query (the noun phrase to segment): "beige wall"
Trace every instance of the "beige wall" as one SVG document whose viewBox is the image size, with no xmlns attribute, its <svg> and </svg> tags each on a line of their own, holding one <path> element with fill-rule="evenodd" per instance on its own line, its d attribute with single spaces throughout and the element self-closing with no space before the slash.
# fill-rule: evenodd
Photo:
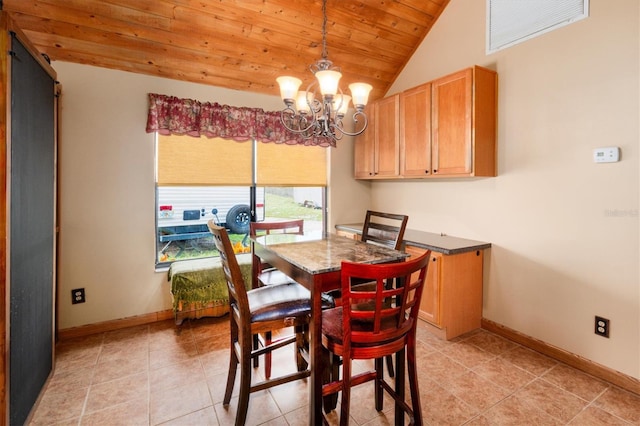
<svg viewBox="0 0 640 426">
<path fill-rule="evenodd" d="M 166 273 L 154 271 L 154 136 L 145 132 L 146 118 L 148 107 L 147 94 L 151 92 L 234 105 L 251 105 L 271 109 L 279 107 L 278 98 L 251 94 L 74 64 L 55 62 L 54 67 L 62 84 L 59 160 L 60 166 L 59 325 L 61 329 L 170 309 L 171 305 Z M 70 290 L 79 287 L 86 288 L 86 304 L 71 305 Z"/>
<path fill-rule="evenodd" d="M 273 110 L 283 108 L 279 96 L 266 96 L 62 62 L 54 62 L 54 67 L 62 84 L 60 123 L 59 164 L 60 225 L 58 281 L 58 328 L 63 329 L 166 310 L 172 308 L 166 271 L 155 271 L 154 210 L 154 137 L 145 132 L 148 93 L 156 93 L 238 106 L 250 106 Z M 345 138 L 338 149 L 331 151 L 331 163 L 336 170 L 334 178 L 343 181 L 338 192 L 329 194 L 330 223 L 354 221 L 365 214 L 358 211 L 356 216 L 348 207 L 354 198 L 368 202 L 369 185 L 352 179 L 353 152 L 351 138 Z M 71 305 L 71 289 L 86 288 L 86 304 Z"/>
<path fill-rule="evenodd" d="M 485 1 L 452 0 L 430 33 L 392 87 L 389 95 L 475 64 L 495 69 L 499 75 L 498 178 L 372 184 L 372 207 L 384 209 L 392 208 L 410 214 L 409 227 L 491 242 L 493 246 L 486 259 L 483 317 L 640 379 L 639 168 L 639 21 L 640 13 L 638 0 L 591 0 L 590 18 L 488 56 L 485 52 Z M 612 164 L 594 164 L 591 150 L 604 146 L 620 146 L 623 160 Z M 611 334 L 609 340 L 593 334 L 595 314 L 611 319 Z"/>
<path fill-rule="evenodd" d="M 487 57 L 484 52 L 485 1 L 453 0 L 389 93 L 393 93 L 474 64 L 495 68 L 500 75 L 498 177 L 489 179 L 366 183 L 352 180 L 353 142 L 347 138 L 331 154 L 330 225 L 361 220 L 367 207 L 405 212 L 410 215 L 409 227 L 492 242 L 493 246 L 486 257 L 484 317 L 640 379 L 639 166 L 639 9 L 637 0 L 591 0 L 591 18 Z M 60 133 L 60 194 L 59 325 L 61 329 L 171 309 L 166 272 L 154 272 L 154 179 L 153 136 L 145 133 L 147 93 L 152 92 L 229 104 L 278 109 L 282 106 L 277 96 L 270 97 L 61 62 L 53 62 L 63 87 Z M 623 161 L 613 164 L 594 164 L 591 160 L 593 147 L 620 145 Z M 611 339 L 593 335 L 593 317 L 597 314 L 611 319 Z M 86 287 L 87 303 L 71 306 L 70 289 Z"/>
</svg>

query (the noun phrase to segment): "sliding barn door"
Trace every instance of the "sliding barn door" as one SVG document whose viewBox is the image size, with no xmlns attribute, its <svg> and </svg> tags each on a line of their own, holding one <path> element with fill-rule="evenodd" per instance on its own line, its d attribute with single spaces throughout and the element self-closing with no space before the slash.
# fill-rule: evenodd
<svg viewBox="0 0 640 426">
<path fill-rule="evenodd" d="M 30 412 L 53 367 L 55 228 L 55 81 L 22 43 L 11 32 L 10 69 L 10 137 L 8 157 L 10 170 L 9 179 L 8 218 L 9 238 L 8 255 L 9 297 L 9 422 L 13 425 L 23 424 Z"/>
</svg>

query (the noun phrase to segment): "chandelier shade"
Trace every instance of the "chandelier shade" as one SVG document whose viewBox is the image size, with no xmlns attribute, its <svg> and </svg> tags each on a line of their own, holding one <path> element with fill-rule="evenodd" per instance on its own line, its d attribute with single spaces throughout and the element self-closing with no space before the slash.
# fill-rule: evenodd
<svg viewBox="0 0 640 426">
<path fill-rule="evenodd" d="M 281 120 L 286 129 L 300 135 L 304 138 L 323 137 L 328 137 L 339 141 L 344 135 L 353 136 L 359 135 L 366 129 L 368 122 L 364 111 L 372 87 L 369 83 L 360 82 L 349 84 L 351 96 L 344 94 L 339 85 L 342 75 L 339 68 L 334 66 L 332 62 L 327 59 L 326 38 L 326 25 L 327 21 L 326 6 L 326 0 L 323 0 L 322 50 L 322 58 L 313 64 L 309 68 L 316 78 L 305 90 L 299 91 L 302 82 L 299 78 L 288 76 L 281 76 L 276 79 L 279 85 L 281 97 L 286 107 L 281 112 Z M 347 114 L 352 100 L 355 111 L 352 117 L 354 130 L 350 131 L 344 128 L 343 119 Z"/>
</svg>

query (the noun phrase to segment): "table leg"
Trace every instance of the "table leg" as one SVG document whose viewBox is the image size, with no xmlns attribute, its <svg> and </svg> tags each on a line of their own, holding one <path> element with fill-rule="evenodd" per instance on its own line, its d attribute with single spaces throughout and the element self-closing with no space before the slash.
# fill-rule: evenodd
<svg viewBox="0 0 640 426">
<path fill-rule="evenodd" d="M 258 278 L 259 273 L 260 275 L 260 268 L 261 258 L 255 254 L 255 249 L 253 246 L 254 242 L 251 243 L 252 247 L 252 273 L 251 280 L 252 278 L 251 287 L 253 289 L 255 289 L 259 287 Z"/>
<path fill-rule="evenodd" d="M 322 413 L 322 386 L 324 367 L 322 354 L 321 331 L 322 309 L 320 285 L 314 285 L 311 294 L 311 301 L 312 307 L 311 312 L 310 335 L 310 348 L 311 370 L 309 400 L 309 425 L 314 426 L 321 425 L 323 416 Z"/>
</svg>

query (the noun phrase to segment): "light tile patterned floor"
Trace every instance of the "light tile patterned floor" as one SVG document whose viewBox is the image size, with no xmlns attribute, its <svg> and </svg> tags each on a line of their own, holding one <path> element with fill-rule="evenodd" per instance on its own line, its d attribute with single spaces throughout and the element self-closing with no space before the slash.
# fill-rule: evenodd
<svg viewBox="0 0 640 426">
<path fill-rule="evenodd" d="M 185 323 L 179 331 L 171 321 L 113 331 L 58 344 L 55 372 L 32 418 L 32 425 L 232 425 L 235 417 L 236 397 L 227 408 L 222 403 L 228 365 L 228 318 L 209 318 Z M 428 333 L 424 327 L 419 327 L 418 368 L 422 410 L 427 425 L 640 425 L 640 397 L 583 373 L 483 330 L 473 332 L 449 342 L 442 341 Z M 306 380 L 251 394 L 247 425 L 306 425 L 308 417 Z M 386 400 L 384 412 L 374 410 L 372 382 L 356 388 L 352 394 L 351 425 L 393 425 L 393 404 Z M 292 348 L 283 348 L 275 355 L 274 374 L 293 364 Z M 329 415 L 330 424 L 338 424 L 338 415 L 335 411 Z"/>
</svg>

